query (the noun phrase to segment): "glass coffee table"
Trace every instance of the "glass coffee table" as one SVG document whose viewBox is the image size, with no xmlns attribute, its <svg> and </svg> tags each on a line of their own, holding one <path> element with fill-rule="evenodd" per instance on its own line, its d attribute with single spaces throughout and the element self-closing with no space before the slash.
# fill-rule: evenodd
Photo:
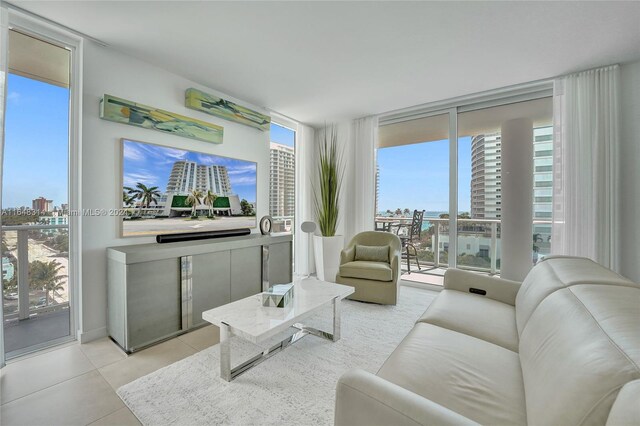
<svg viewBox="0 0 640 426">
<path fill-rule="evenodd" d="M 354 292 L 353 287 L 321 281 L 313 278 L 295 280 L 293 299 L 285 308 L 262 307 L 262 295 L 258 294 L 203 312 L 202 318 L 220 328 L 220 375 L 223 380 L 230 381 L 308 334 L 336 341 L 340 339 L 340 301 Z M 231 358 L 230 337 L 235 335 L 255 344 L 258 344 L 293 326 L 299 331 L 241 364 L 231 368 Z M 333 305 L 333 328 L 332 333 L 305 326 L 299 322 L 329 305 Z"/>
</svg>

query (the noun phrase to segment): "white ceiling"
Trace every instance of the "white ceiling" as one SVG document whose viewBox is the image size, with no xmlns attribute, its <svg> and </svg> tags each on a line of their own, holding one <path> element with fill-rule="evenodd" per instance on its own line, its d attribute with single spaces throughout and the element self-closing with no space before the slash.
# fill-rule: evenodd
<svg viewBox="0 0 640 426">
<path fill-rule="evenodd" d="M 357 117 L 545 78 L 602 65 L 640 59 L 640 2 L 270 2 L 162 2 L 148 1 L 108 2 L 14 1 L 16 5 L 103 41 L 115 48 L 230 95 L 312 124 Z"/>
</svg>

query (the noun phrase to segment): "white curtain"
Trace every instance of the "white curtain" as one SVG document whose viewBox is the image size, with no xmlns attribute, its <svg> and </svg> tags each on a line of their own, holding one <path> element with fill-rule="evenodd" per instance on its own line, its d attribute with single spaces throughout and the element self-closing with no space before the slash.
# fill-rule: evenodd
<svg viewBox="0 0 640 426">
<path fill-rule="evenodd" d="M 4 122 L 5 112 L 7 64 L 6 60 L 7 56 L 8 28 L 8 11 L 3 5 L 0 9 L 0 209 L 2 208 L 1 204 L 2 196 L 2 172 L 4 145 Z M 4 334 L 4 320 L 0 326 L 0 368 L 5 367 Z M 3 298 L 0 302 L 0 319 L 4 319 L 3 310 Z M 0 216 L 0 230 L 1 228 L 1 218 Z M 1 288 L 0 293 L 4 293 Z"/>
<path fill-rule="evenodd" d="M 378 140 L 378 118 L 373 116 L 354 120 L 352 125 L 353 145 L 353 177 L 354 181 L 353 202 L 353 211 L 345 213 L 353 215 L 353 234 L 374 229 L 374 221 L 376 201 L 376 158 L 375 154 Z"/>
<path fill-rule="evenodd" d="M 296 188 L 295 192 L 296 202 L 294 243 L 295 257 L 295 274 L 306 275 L 315 271 L 312 249 L 312 244 L 310 235 L 301 231 L 300 227 L 303 221 L 314 221 L 313 204 L 313 192 L 311 186 L 311 178 L 313 171 L 315 147 L 314 130 L 312 127 L 306 125 L 298 124 L 296 134 Z"/>
<path fill-rule="evenodd" d="M 554 89 L 554 197 L 552 243 L 552 253 L 588 257 L 614 270 L 619 271 L 619 151 L 620 71 L 618 65 L 568 75 L 555 81 Z"/>
</svg>

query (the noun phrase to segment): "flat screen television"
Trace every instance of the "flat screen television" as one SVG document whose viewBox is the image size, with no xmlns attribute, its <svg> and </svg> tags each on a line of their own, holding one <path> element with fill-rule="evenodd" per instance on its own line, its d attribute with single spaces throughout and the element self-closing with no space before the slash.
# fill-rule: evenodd
<svg viewBox="0 0 640 426">
<path fill-rule="evenodd" d="M 122 139 L 122 184 L 121 235 L 126 237 L 236 229 L 256 227 L 257 164 L 254 162 L 125 139 Z"/>
</svg>

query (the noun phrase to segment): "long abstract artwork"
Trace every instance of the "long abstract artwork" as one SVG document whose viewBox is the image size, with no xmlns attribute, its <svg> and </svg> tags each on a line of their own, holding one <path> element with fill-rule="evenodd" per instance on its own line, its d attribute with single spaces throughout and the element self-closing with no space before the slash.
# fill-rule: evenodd
<svg viewBox="0 0 640 426">
<path fill-rule="evenodd" d="M 105 94 L 100 103 L 100 118 L 111 121 L 151 129 L 184 137 L 219 144 L 223 142 L 223 127 L 202 121 L 119 98 Z"/>
<path fill-rule="evenodd" d="M 271 118 L 265 115 L 221 98 L 214 96 L 193 88 L 188 88 L 185 94 L 185 101 L 186 107 L 213 115 L 222 118 L 266 131 L 270 129 Z"/>
</svg>

